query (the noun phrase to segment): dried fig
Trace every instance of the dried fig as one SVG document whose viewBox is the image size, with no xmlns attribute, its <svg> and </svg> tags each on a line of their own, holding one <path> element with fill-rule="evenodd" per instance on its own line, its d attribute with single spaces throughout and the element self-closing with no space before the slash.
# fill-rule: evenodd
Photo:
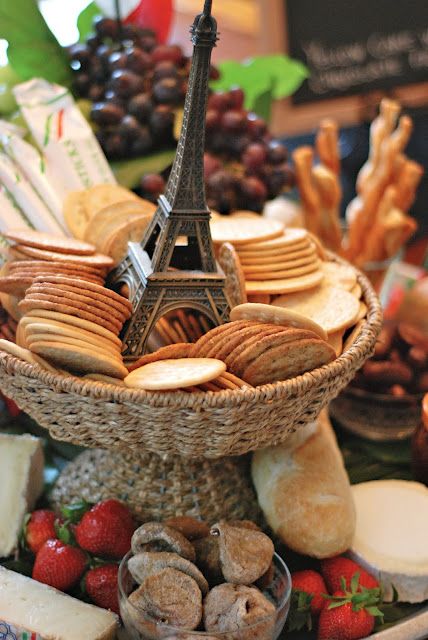
<svg viewBox="0 0 428 640">
<path fill-rule="evenodd" d="M 203 538 L 209 535 L 210 530 L 208 525 L 203 521 L 201 521 L 189 516 L 179 516 L 170 518 L 164 522 L 164 524 L 180 532 L 190 541 L 192 541 Z"/>
<path fill-rule="evenodd" d="M 154 575 L 148 577 L 140 587 L 129 596 L 128 601 L 134 607 L 133 611 L 134 623 L 144 636 L 150 638 L 159 638 L 161 631 L 156 627 L 160 623 L 188 630 L 196 629 L 201 622 L 202 614 L 202 594 L 195 580 L 189 576 L 175 569 L 167 568 Z M 131 611 L 128 606 L 127 611 Z"/>
<path fill-rule="evenodd" d="M 196 564 L 211 584 L 215 584 L 223 581 L 223 577 L 220 560 L 219 541 L 218 537 L 209 536 L 199 540 L 195 540 L 193 544 L 196 554 Z"/>
<path fill-rule="evenodd" d="M 141 584 L 150 576 L 158 573 L 162 570 L 168 568 L 173 568 L 193 578 L 196 582 L 204 595 L 208 592 L 208 583 L 197 567 L 191 562 L 175 553 L 167 552 L 142 552 L 132 557 L 128 562 L 128 568 L 135 581 Z"/>
<path fill-rule="evenodd" d="M 145 546 L 149 544 L 159 543 L 159 547 L 155 550 L 161 550 L 172 551 L 185 558 L 191 562 L 195 562 L 195 551 L 191 543 L 178 531 L 159 522 L 148 522 L 139 527 L 134 533 L 132 538 L 131 547 L 134 555 L 146 550 Z M 152 546 L 150 550 L 154 550 Z"/>
<path fill-rule="evenodd" d="M 237 637 L 241 640 L 272 640 L 275 623 L 275 606 L 255 587 L 225 583 L 215 587 L 209 592 L 204 601 L 204 619 L 205 629 L 209 632 L 231 632 L 242 630 Z M 245 626 L 249 628 L 245 632 Z"/>
<path fill-rule="evenodd" d="M 235 527 L 248 529 L 256 531 L 262 531 L 258 525 L 252 521 L 248 520 L 236 520 L 232 521 L 227 521 L 228 525 Z"/>
<path fill-rule="evenodd" d="M 252 584 L 268 571 L 273 559 L 274 547 L 269 537 L 262 532 L 241 527 L 236 527 L 224 522 L 220 522 L 212 527 L 211 533 L 218 536 L 219 542 L 220 561 L 223 575 L 227 582 L 244 585 Z"/>
</svg>

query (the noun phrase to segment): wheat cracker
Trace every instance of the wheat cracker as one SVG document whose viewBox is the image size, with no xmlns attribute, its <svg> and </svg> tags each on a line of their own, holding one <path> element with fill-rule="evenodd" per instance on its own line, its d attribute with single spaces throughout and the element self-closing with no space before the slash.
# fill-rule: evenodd
<svg viewBox="0 0 428 640">
<path fill-rule="evenodd" d="M 24 245 L 30 247 L 62 253 L 80 255 L 91 255 L 95 253 L 95 246 L 86 242 L 80 241 L 77 239 L 64 236 L 58 236 L 29 229 L 24 230 L 12 230 L 3 234 L 5 237 L 19 245 Z"/>
<path fill-rule="evenodd" d="M 205 346 L 210 340 L 214 339 L 218 336 L 225 331 L 230 331 L 232 326 L 235 328 L 231 330 L 238 330 L 240 326 L 244 326 L 244 323 L 240 324 L 236 324 L 236 322 L 233 326 L 231 322 L 227 322 L 217 326 L 211 329 L 202 336 L 194 345 L 191 353 L 191 357 L 197 357 L 200 350 L 205 348 Z"/>
<path fill-rule="evenodd" d="M 297 251 L 283 252 L 278 251 L 278 253 L 266 256 L 263 252 L 256 254 L 245 255 L 244 253 L 238 252 L 239 259 L 243 268 L 254 265 L 254 266 L 258 265 L 262 266 L 267 264 L 282 263 L 286 263 L 312 257 L 312 258 L 317 259 L 317 252 L 313 247 L 309 246 Z"/>
<path fill-rule="evenodd" d="M 362 295 L 362 289 L 359 283 L 357 282 L 353 288 L 349 291 L 358 299 L 361 299 Z"/>
<path fill-rule="evenodd" d="M 69 345 L 58 342 L 46 342 L 40 341 L 32 344 L 32 351 L 49 361 L 66 369 L 70 369 L 74 372 L 81 373 L 99 373 L 122 379 L 128 374 L 127 370 L 124 365 L 112 356 L 109 356 L 94 350 Z"/>
<path fill-rule="evenodd" d="M 258 324 L 251 321 L 242 320 L 244 321 L 231 322 L 221 325 L 224 329 L 221 331 L 212 330 L 195 343 L 192 352 L 192 356 L 199 357 L 206 357 L 206 354 L 215 346 L 227 336 L 229 337 L 235 333 L 240 331 L 244 328 Z"/>
<path fill-rule="evenodd" d="M 83 240 L 87 223 L 89 219 L 89 216 L 83 200 L 84 191 L 73 191 L 66 195 L 63 205 L 63 215 L 68 228 L 77 239 Z"/>
<path fill-rule="evenodd" d="M 265 250 L 267 251 L 291 247 L 297 244 L 306 243 L 308 242 L 308 232 L 304 229 L 296 228 L 284 229 L 283 227 L 282 233 L 272 238 L 264 238 L 258 239 L 253 242 L 248 242 L 244 245 L 238 247 L 238 251 L 247 252 L 251 251 L 256 252 Z"/>
<path fill-rule="evenodd" d="M 10 293 L 16 296 L 24 296 L 26 291 L 31 285 L 33 281 L 31 277 L 18 274 L 14 276 L 6 276 L 0 277 L 0 291 L 4 293 Z"/>
<path fill-rule="evenodd" d="M 264 323 L 276 325 L 287 326 L 311 331 L 316 334 L 322 339 L 327 340 L 327 334 L 321 326 L 310 318 L 292 310 L 273 305 L 254 303 L 247 303 L 234 308 L 230 313 L 231 320 L 240 320 L 245 319 L 258 321 Z"/>
<path fill-rule="evenodd" d="M 218 254 L 218 261 L 225 274 L 226 280 L 226 291 L 230 300 L 232 307 L 247 301 L 245 286 L 245 276 L 237 253 L 232 244 L 227 242 L 221 245 Z"/>
<path fill-rule="evenodd" d="M 131 191 L 117 184 L 98 184 L 87 189 L 83 192 L 82 199 L 83 205 L 87 213 L 89 220 L 98 211 L 119 202 L 128 201 L 139 201 L 138 196 Z"/>
<path fill-rule="evenodd" d="M 96 324 L 117 335 L 120 329 L 114 324 L 95 314 L 83 310 L 77 306 L 74 306 L 70 303 L 59 302 L 45 299 L 41 299 L 40 295 L 34 298 L 27 298 L 20 302 L 19 305 L 22 311 L 26 314 L 31 311 L 55 311 L 62 314 L 76 317 Z"/>
<path fill-rule="evenodd" d="M 123 258 L 127 255 L 129 242 L 140 242 L 151 220 L 151 216 L 144 215 L 129 221 L 125 221 L 107 236 L 100 246 L 99 249 L 102 253 L 111 257 L 115 266 L 119 264 Z"/>
<path fill-rule="evenodd" d="M 121 363 L 123 363 L 121 355 L 117 351 L 93 344 L 89 343 L 86 341 L 70 337 L 66 335 L 47 333 L 37 333 L 27 332 L 26 340 L 27 340 L 28 347 L 31 351 L 33 344 L 42 342 L 45 343 L 59 343 L 77 347 L 83 349 L 96 350 L 96 353 L 111 357 Z"/>
<path fill-rule="evenodd" d="M 255 323 L 232 333 L 224 333 L 211 347 L 204 355 L 206 357 L 211 357 L 224 360 L 227 356 L 236 346 L 249 337 L 260 334 L 263 329 L 263 325 Z"/>
<path fill-rule="evenodd" d="M 125 384 L 130 387 L 156 391 L 161 390 L 177 389 L 196 385 L 213 380 L 221 375 L 226 369 L 226 365 L 219 360 L 204 358 L 183 358 L 185 359 L 160 360 L 146 365 L 135 370 L 125 378 Z"/>
<path fill-rule="evenodd" d="M 333 333 L 351 326 L 356 322 L 360 309 L 360 303 L 352 294 L 342 288 L 325 285 L 312 292 L 299 292 L 281 296 L 274 301 L 274 305 L 284 307 L 298 312 L 312 319 L 325 329 L 326 333 Z"/>
<path fill-rule="evenodd" d="M 329 286 L 340 287 L 350 292 L 357 283 L 357 275 L 355 269 L 349 265 L 346 265 L 335 262 L 322 262 L 322 270 L 324 274 L 324 283 Z"/>
<path fill-rule="evenodd" d="M 340 329 L 340 331 L 328 334 L 328 339 L 327 341 L 334 350 L 337 358 L 341 355 L 343 348 L 343 341 L 344 331 Z"/>
<path fill-rule="evenodd" d="M 95 323 L 76 316 L 72 316 L 52 310 L 44 309 L 29 310 L 22 319 L 21 322 L 24 326 L 34 320 L 39 322 L 43 322 L 47 320 L 64 324 L 68 326 L 80 328 L 86 331 L 94 333 L 111 341 L 122 348 L 122 343 L 115 332 L 110 331 Z"/>
<path fill-rule="evenodd" d="M 299 277 L 315 271 L 319 271 L 320 265 L 320 261 L 311 261 L 310 263 L 303 266 L 287 269 L 275 271 L 271 271 L 267 268 L 265 271 L 261 272 L 246 271 L 245 274 L 246 280 L 274 280 L 278 279 L 279 280 Z"/>
<path fill-rule="evenodd" d="M 30 317 L 28 321 L 25 316 L 21 321 L 19 325 L 21 329 L 21 335 L 24 336 L 25 342 L 28 342 L 29 336 L 36 334 L 49 334 L 53 336 L 61 336 L 65 338 L 76 339 L 85 342 L 90 346 L 96 348 L 100 348 L 120 354 L 122 350 L 118 344 L 93 332 L 86 331 L 86 330 L 46 319 L 42 322 Z"/>
<path fill-rule="evenodd" d="M 108 268 L 112 268 L 113 264 L 113 260 L 108 256 L 97 253 L 92 255 L 86 256 L 61 253 L 29 247 L 22 245 L 16 245 L 15 250 L 19 252 L 19 254 L 33 258 L 37 258 L 48 261 L 64 262 L 71 265 L 71 264 L 95 266 Z"/>
<path fill-rule="evenodd" d="M 284 279 L 258 280 L 246 281 L 246 287 L 247 295 L 254 294 L 264 294 L 275 295 L 298 292 L 317 287 L 323 280 L 323 273 L 319 269 L 308 274 L 297 277 Z"/>
<path fill-rule="evenodd" d="M 253 243 L 258 240 L 267 240 L 282 235 L 284 227 L 283 223 L 276 220 L 263 218 L 249 218 L 245 220 L 227 217 L 223 219 L 217 219 L 211 220 L 210 226 L 212 239 L 215 244 L 221 244 L 229 242 L 234 245 Z"/>
<path fill-rule="evenodd" d="M 167 345 L 150 354 L 146 354 L 128 366 L 129 373 L 145 365 L 159 360 L 185 358 L 189 356 L 191 351 L 192 343 L 177 343 L 175 344 Z"/>
</svg>

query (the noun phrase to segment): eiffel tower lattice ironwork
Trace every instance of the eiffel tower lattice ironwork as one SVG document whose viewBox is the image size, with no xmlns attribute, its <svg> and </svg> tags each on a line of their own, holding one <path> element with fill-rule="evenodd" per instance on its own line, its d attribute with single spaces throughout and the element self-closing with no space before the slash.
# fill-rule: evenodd
<svg viewBox="0 0 428 640">
<path fill-rule="evenodd" d="M 181 307 L 189 307 L 204 313 L 216 326 L 229 319 L 230 304 L 225 289 L 225 279 L 215 260 L 209 224 L 210 214 L 205 198 L 203 163 L 205 132 L 205 122 L 211 54 L 217 40 L 217 23 L 211 14 L 212 0 L 206 0 L 203 12 L 196 17 L 191 29 L 191 37 L 194 47 L 188 89 L 185 102 L 182 128 L 175 158 L 165 193 L 158 199 L 158 207 L 141 243 L 129 243 L 127 256 L 114 272 L 111 282 L 113 286 L 127 284 L 133 308 L 133 315 L 127 326 L 123 337 L 125 358 L 133 359 L 144 353 L 147 339 L 158 319 L 168 311 Z"/>
</svg>

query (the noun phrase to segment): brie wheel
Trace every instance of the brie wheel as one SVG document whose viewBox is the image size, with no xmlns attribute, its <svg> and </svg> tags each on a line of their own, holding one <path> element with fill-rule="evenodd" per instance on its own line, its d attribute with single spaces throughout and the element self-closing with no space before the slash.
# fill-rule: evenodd
<svg viewBox="0 0 428 640">
<path fill-rule="evenodd" d="M 355 538 L 350 551 L 350 556 L 363 566 L 382 582 L 387 600 L 392 598 L 394 586 L 398 593 L 400 601 L 417 603 L 428 599 L 428 546 L 427 542 L 428 520 L 428 488 L 417 482 L 394 480 L 380 480 L 353 485 L 352 490 L 356 508 L 357 518 Z"/>
</svg>

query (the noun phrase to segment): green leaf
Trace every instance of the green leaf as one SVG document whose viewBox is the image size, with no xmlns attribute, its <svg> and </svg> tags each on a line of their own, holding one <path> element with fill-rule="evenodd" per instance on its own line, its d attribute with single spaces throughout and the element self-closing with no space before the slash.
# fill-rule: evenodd
<svg viewBox="0 0 428 640">
<path fill-rule="evenodd" d="M 79 15 L 77 19 L 77 26 L 79 33 L 79 42 L 84 42 L 89 34 L 92 30 L 92 26 L 94 17 L 100 14 L 101 11 L 95 2 L 91 2 Z"/>
<path fill-rule="evenodd" d="M 61 512 L 62 516 L 72 523 L 77 524 L 81 519 L 86 512 L 90 509 L 91 506 L 92 505 L 83 499 L 82 500 L 71 504 L 66 506 L 61 506 Z"/>
<path fill-rule="evenodd" d="M 23 81 L 36 77 L 41 77 L 64 86 L 69 86 L 71 82 L 71 72 L 66 53 L 59 44 L 49 29 L 40 12 L 34 0 L 0 0 L 0 37 L 7 40 L 9 44 L 7 52 L 10 64 Z"/>
<path fill-rule="evenodd" d="M 260 105 L 259 100 L 265 94 L 269 95 L 270 101 L 290 96 L 298 89 L 309 74 L 308 70 L 302 63 L 281 54 L 276 55 L 262 56 L 249 59 L 242 62 L 226 61 L 219 64 L 220 78 L 210 83 L 213 90 L 226 91 L 233 86 L 239 86 L 245 91 L 245 107 L 262 115 L 257 109 Z M 265 114 L 268 109 L 264 106 Z"/>
<path fill-rule="evenodd" d="M 352 593 L 356 593 L 359 586 L 360 572 L 357 572 L 352 576 L 350 584 L 351 591 Z"/>
<path fill-rule="evenodd" d="M 175 149 L 163 151 L 147 156 L 130 160 L 119 161 L 111 163 L 112 169 L 119 184 L 129 189 L 132 189 L 137 187 L 142 176 L 147 173 L 159 173 L 171 165 L 175 156 Z"/>
<path fill-rule="evenodd" d="M 74 543 L 74 537 L 69 527 L 69 521 L 61 524 L 55 522 L 55 529 L 58 539 L 65 544 L 69 545 Z"/>
</svg>

